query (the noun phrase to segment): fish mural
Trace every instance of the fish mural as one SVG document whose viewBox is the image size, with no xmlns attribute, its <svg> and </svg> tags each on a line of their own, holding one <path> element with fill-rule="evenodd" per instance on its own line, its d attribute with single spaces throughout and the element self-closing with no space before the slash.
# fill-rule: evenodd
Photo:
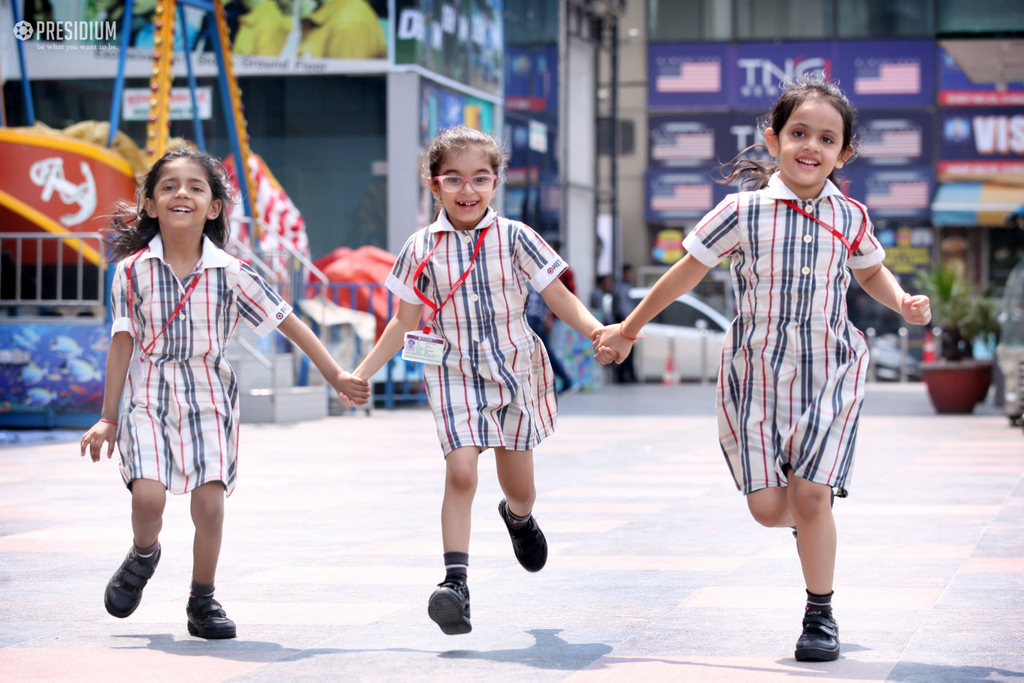
<svg viewBox="0 0 1024 683">
<path fill-rule="evenodd" d="M 48 323 L 0 323 L 0 350 L 17 350 L 28 357 L 28 362 L 0 363 L 0 404 L 4 413 L 98 413 L 102 407 L 106 354 L 109 347 L 110 331 L 109 325 L 99 322 L 86 324 Z"/>
</svg>

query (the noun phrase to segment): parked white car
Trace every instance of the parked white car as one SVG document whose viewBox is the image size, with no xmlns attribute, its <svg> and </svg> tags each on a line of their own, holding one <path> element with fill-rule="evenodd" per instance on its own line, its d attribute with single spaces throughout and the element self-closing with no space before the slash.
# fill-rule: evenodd
<svg viewBox="0 0 1024 683">
<path fill-rule="evenodd" d="M 689 293 L 678 298 L 643 328 L 634 351 L 634 365 L 638 378 L 642 381 L 662 381 L 666 374 L 669 347 L 673 349 L 672 378 L 693 381 L 702 380 L 702 364 L 706 380 L 713 381 L 717 379 L 726 330 L 730 324 L 729 320 L 713 308 Z M 648 288 L 630 289 L 630 297 L 635 306 L 649 292 Z M 707 329 L 706 350 L 702 353 L 701 327 Z"/>
</svg>

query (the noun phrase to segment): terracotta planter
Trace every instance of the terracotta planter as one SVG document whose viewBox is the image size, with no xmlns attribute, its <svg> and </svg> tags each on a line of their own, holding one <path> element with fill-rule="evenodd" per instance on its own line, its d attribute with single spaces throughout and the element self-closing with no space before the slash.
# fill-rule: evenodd
<svg viewBox="0 0 1024 683">
<path fill-rule="evenodd" d="M 972 413 L 975 405 L 983 400 L 987 394 L 992 379 L 992 362 L 987 360 L 966 359 L 959 361 L 947 361 L 927 362 L 920 365 L 922 381 L 927 385 L 929 397 L 938 413 Z"/>
</svg>

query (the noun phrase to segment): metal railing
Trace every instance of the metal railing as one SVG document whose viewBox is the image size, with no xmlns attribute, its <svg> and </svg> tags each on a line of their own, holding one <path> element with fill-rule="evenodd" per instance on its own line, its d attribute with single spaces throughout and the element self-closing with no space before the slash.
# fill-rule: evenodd
<svg viewBox="0 0 1024 683">
<path fill-rule="evenodd" d="M 28 232 L 24 233 L 0 233 L 0 306 L 23 308 L 32 307 L 39 309 L 62 307 L 83 310 L 91 309 L 94 315 L 101 318 L 105 313 L 105 286 L 106 264 L 102 256 L 104 252 L 101 235 L 97 233 L 69 233 L 65 234 Z M 75 251 L 75 257 L 70 263 L 64 258 L 67 250 Z M 86 256 L 86 251 L 91 251 L 98 264 Z"/>
</svg>

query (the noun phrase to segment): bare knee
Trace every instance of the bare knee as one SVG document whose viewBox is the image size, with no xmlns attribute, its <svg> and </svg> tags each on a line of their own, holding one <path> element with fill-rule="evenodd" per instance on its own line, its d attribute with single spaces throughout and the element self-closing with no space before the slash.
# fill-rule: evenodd
<svg viewBox="0 0 1024 683">
<path fill-rule="evenodd" d="M 446 475 L 446 486 L 447 490 L 457 495 L 474 495 L 477 486 L 478 478 L 476 463 L 462 460 L 456 460 L 447 462 Z"/>
<path fill-rule="evenodd" d="M 790 517 L 785 488 L 773 487 L 759 490 L 747 495 L 748 508 L 755 521 L 764 526 L 771 527 L 786 526 Z"/>
<path fill-rule="evenodd" d="M 789 498 L 789 505 L 795 518 L 802 519 L 813 519 L 830 509 L 831 491 L 829 486 L 804 480 L 792 482 Z"/>
<path fill-rule="evenodd" d="M 151 524 L 160 520 L 164 511 L 166 498 L 166 490 L 159 484 L 143 480 L 135 480 L 132 484 L 132 508 L 133 516 L 140 521 Z"/>
<path fill-rule="evenodd" d="M 218 482 L 213 482 L 193 491 L 191 505 L 191 513 L 193 522 L 197 529 L 208 531 L 218 531 L 223 526 L 224 512 L 224 486 Z"/>
</svg>

